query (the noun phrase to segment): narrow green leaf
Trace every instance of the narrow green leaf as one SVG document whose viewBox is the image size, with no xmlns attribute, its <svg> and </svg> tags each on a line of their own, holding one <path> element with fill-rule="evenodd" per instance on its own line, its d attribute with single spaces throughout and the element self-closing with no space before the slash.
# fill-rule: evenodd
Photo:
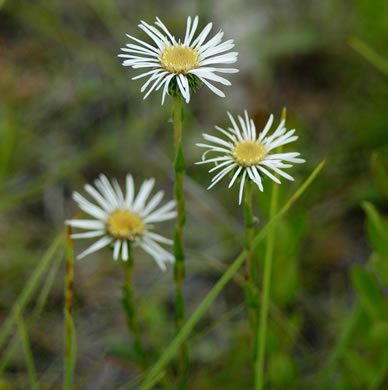
<svg viewBox="0 0 388 390">
<path fill-rule="evenodd" d="M 388 221 L 383 218 L 379 213 L 375 207 L 369 202 L 362 202 L 362 206 L 367 215 L 367 230 L 369 241 L 371 245 L 378 253 L 384 260 L 388 261 Z"/>
<path fill-rule="evenodd" d="M 354 376 L 366 387 L 370 386 L 373 382 L 376 375 L 376 369 L 366 358 L 362 357 L 357 353 L 349 351 L 345 353 L 345 363 Z"/>
<path fill-rule="evenodd" d="M 370 334 L 371 341 L 376 345 L 387 345 L 388 341 L 388 322 L 384 321 L 377 321 L 372 327 Z"/>
<path fill-rule="evenodd" d="M 20 338 L 22 342 L 24 351 L 25 359 L 28 373 L 30 379 L 31 389 L 35 390 L 39 390 L 39 383 L 38 383 L 36 371 L 28 335 L 22 315 L 18 306 L 16 304 L 14 309 L 15 315 L 19 331 Z"/>
<path fill-rule="evenodd" d="M 371 159 L 371 165 L 373 174 L 377 188 L 379 189 L 382 195 L 388 198 L 388 161 L 384 160 L 380 153 L 374 152 Z"/>
<path fill-rule="evenodd" d="M 354 286 L 358 292 L 360 296 L 361 301 L 366 310 L 373 316 L 378 318 L 382 318 L 384 314 L 384 305 L 385 299 L 383 293 L 378 285 L 377 281 L 369 271 L 359 266 L 355 266 L 352 270 L 352 281 Z"/>
<path fill-rule="evenodd" d="M 368 61 L 372 65 L 386 76 L 388 77 L 388 61 L 375 51 L 359 39 L 357 38 L 352 38 L 350 42 L 350 46 Z"/>
<path fill-rule="evenodd" d="M 34 271 L 31 277 L 27 282 L 25 287 L 19 296 L 15 304 L 16 304 L 21 312 L 24 308 L 29 301 L 32 295 L 35 291 L 40 280 L 52 261 L 64 239 L 64 234 L 63 232 L 59 234 L 43 256 L 41 262 L 37 266 Z M 5 320 L 0 329 L 0 349 L 3 346 L 7 338 L 11 332 L 12 328 L 15 323 L 15 317 L 14 312 L 11 312 L 7 319 Z"/>
<path fill-rule="evenodd" d="M 371 256 L 370 262 L 371 266 L 384 283 L 388 286 L 388 262 L 385 258 L 385 260 L 380 257 L 375 253 Z"/>
</svg>

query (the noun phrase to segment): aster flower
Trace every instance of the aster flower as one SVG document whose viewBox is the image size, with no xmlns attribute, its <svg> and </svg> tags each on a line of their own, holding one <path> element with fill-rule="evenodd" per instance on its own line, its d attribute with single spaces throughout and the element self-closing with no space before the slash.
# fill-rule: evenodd
<svg viewBox="0 0 388 390">
<path fill-rule="evenodd" d="M 216 184 L 225 176 L 230 173 L 232 177 L 229 183 L 228 189 L 236 182 L 237 178 L 241 178 L 239 194 L 239 204 L 241 204 L 245 180 L 248 179 L 254 182 L 262 192 L 263 191 L 262 176 L 263 174 L 277 183 L 281 182 L 270 170 L 289 180 L 294 180 L 292 176 L 282 170 L 293 166 L 291 163 L 303 163 L 306 161 L 297 157 L 301 154 L 296 152 L 280 153 L 273 153 L 273 150 L 280 146 L 295 141 L 299 137 L 292 135 L 295 133 L 295 129 L 287 131 L 285 127 L 285 120 L 282 120 L 273 134 L 269 136 L 267 135 L 273 123 L 274 116 L 271 114 L 263 130 L 257 134 L 254 122 L 249 117 L 245 109 L 245 118 L 238 116 L 239 126 L 233 116 L 228 112 L 232 126 L 225 130 L 217 126 L 215 128 L 226 137 L 221 138 L 207 134 L 203 134 L 203 138 L 211 144 L 204 144 L 200 143 L 196 145 L 207 149 L 202 156 L 202 161 L 196 164 L 203 164 L 212 163 L 216 166 L 212 168 L 208 172 L 220 171 L 212 178 L 212 182 L 208 189 L 212 188 Z M 210 152 L 222 153 L 223 155 L 206 159 L 206 155 Z"/>
<path fill-rule="evenodd" d="M 144 97 L 145 100 L 152 91 L 162 89 L 162 105 L 164 102 L 166 94 L 175 94 L 180 93 L 188 103 L 190 99 L 190 89 L 195 90 L 202 82 L 217 95 L 225 98 L 225 94 L 210 82 L 218 82 L 224 85 L 232 85 L 229 81 L 215 73 L 236 73 L 239 69 L 218 67 L 219 65 L 236 63 L 238 52 L 229 52 L 234 46 L 233 40 L 221 42 L 224 34 L 221 30 L 205 43 L 213 25 L 210 22 L 194 40 L 194 36 L 198 26 L 198 17 L 196 16 L 192 22 L 190 15 L 187 19 L 186 33 L 183 42 L 175 38 L 157 17 L 155 24 L 159 29 L 142 21 L 138 26 L 151 38 L 155 45 L 147 43 L 127 34 L 127 36 L 138 44 L 131 43 L 126 45 L 128 47 L 120 49 L 126 53 L 118 56 L 125 58 L 122 65 L 131 67 L 135 69 L 150 69 L 132 79 L 149 78 L 141 88 L 141 92 L 148 90 Z"/>
<path fill-rule="evenodd" d="M 73 219 L 65 222 L 72 227 L 88 230 L 87 232 L 72 234 L 72 238 L 97 238 L 99 239 L 76 258 L 80 259 L 107 246 L 111 246 L 113 250 L 113 257 L 116 261 L 120 256 L 125 262 L 129 258 L 129 246 L 134 247 L 138 246 L 153 257 L 161 269 L 165 270 L 165 262 L 173 262 L 175 258 L 158 244 L 161 243 L 171 245 L 172 241 L 158 234 L 151 231 L 154 223 L 176 218 L 175 201 L 170 201 L 161 207 L 157 208 L 163 197 L 163 191 L 159 191 L 148 201 L 149 196 L 154 186 L 155 180 L 152 178 L 143 182 L 136 197 L 134 183 L 132 175 L 126 175 L 126 191 L 125 196 L 116 179 L 112 179 L 112 185 L 102 173 L 95 181 L 95 188 L 87 183 L 84 188 L 86 192 L 93 198 L 96 204 L 92 203 L 77 192 L 73 192 L 73 198 L 84 212 L 95 219 Z"/>
</svg>

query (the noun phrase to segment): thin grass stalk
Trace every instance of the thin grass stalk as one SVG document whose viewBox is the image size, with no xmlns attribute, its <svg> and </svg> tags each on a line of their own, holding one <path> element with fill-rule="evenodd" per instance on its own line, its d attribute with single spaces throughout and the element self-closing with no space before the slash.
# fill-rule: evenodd
<svg viewBox="0 0 388 390">
<path fill-rule="evenodd" d="M 177 222 L 174 234 L 174 254 L 175 258 L 174 269 L 174 276 L 176 288 L 176 328 L 177 334 L 181 331 L 184 321 L 185 312 L 183 290 L 183 281 L 185 277 L 184 252 L 183 236 L 185 220 L 184 183 L 185 165 L 182 144 L 182 130 L 183 112 L 182 97 L 180 95 L 173 97 L 173 114 L 174 128 L 175 150 L 174 168 L 175 174 L 175 196 L 177 207 Z M 186 343 L 182 343 L 179 348 L 178 361 L 178 389 L 182 390 L 186 389 L 188 362 L 188 349 Z"/>
<path fill-rule="evenodd" d="M 352 38 L 349 43 L 351 47 L 366 59 L 370 63 L 387 77 L 388 77 L 388 60 L 384 58 L 378 53 L 373 49 L 364 43 L 364 42 L 357 38 Z"/>
<path fill-rule="evenodd" d="M 27 329 L 36 323 L 47 301 L 48 296 L 51 289 L 60 266 L 62 263 L 62 259 L 59 255 L 49 272 L 49 273 L 44 283 L 36 302 L 35 306 L 31 315 L 27 322 Z M 0 377 L 2 377 L 10 362 L 13 357 L 17 351 L 19 346 L 19 341 L 17 337 L 14 337 L 12 341 L 7 347 L 6 351 L 2 355 L 0 362 Z"/>
<path fill-rule="evenodd" d="M 39 390 L 39 385 L 34 361 L 26 328 L 23 319 L 22 314 L 18 305 L 15 305 L 14 308 L 15 316 L 21 341 L 22 342 L 25 358 L 25 360 L 32 390 Z"/>
<path fill-rule="evenodd" d="M 125 282 L 122 288 L 123 292 L 123 296 L 122 301 L 125 311 L 127 319 L 127 323 L 128 329 L 134 338 L 134 347 L 136 358 L 142 369 L 147 369 L 147 361 L 145 349 L 144 345 L 141 338 L 140 331 L 137 321 L 136 316 L 136 312 L 134 298 L 133 275 L 133 260 L 131 247 L 129 246 L 129 251 L 128 261 L 121 260 L 125 273 Z"/>
<path fill-rule="evenodd" d="M 52 261 L 58 249 L 63 242 L 64 238 L 64 234 L 63 232 L 58 235 L 54 241 L 48 249 L 42 259 L 38 265 L 35 269 L 31 277 L 22 292 L 19 296 L 14 306 L 18 306 L 18 307 L 21 312 L 29 301 L 32 295 L 35 291 L 40 280 Z M 15 315 L 14 309 L 7 318 L 1 327 L 0 332 L 0 350 L 3 346 L 11 332 L 16 320 Z"/>
<path fill-rule="evenodd" d="M 172 341 L 158 360 L 150 370 L 140 390 L 149 390 L 154 379 L 165 366 L 174 356 L 180 346 L 186 339 L 194 327 L 202 317 L 210 305 L 224 287 L 238 270 L 248 254 L 245 249 L 229 267 L 192 315 L 187 320 L 181 330 Z M 304 192 L 311 184 L 324 166 L 325 161 L 322 161 L 314 170 L 305 181 L 296 191 L 282 208 L 261 230 L 255 237 L 253 241 L 252 248 L 254 250 L 258 247 L 259 243 L 265 238 L 268 232 L 283 216 L 293 204 Z"/>
<path fill-rule="evenodd" d="M 72 313 L 73 291 L 74 269 L 73 245 L 71 235 L 71 227 L 66 225 L 66 268 L 65 291 L 65 303 L 64 307 L 65 327 L 65 368 L 64 381 L 64 390 L 70 390 L 73 388 L 75 359 L 75 331 Z"/>
</svg>

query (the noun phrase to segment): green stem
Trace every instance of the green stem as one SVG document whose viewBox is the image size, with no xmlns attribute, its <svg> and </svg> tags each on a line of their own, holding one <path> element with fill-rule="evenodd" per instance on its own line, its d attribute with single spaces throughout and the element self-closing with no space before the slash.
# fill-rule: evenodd
<svg viewBox="0 0 388 390">
<path fill-rule="evenodd" d="M 264 263 L 263 284 L 262 282 L 263 288 L 260 315 L 258 320 L 259 324 L 256 349 L 255 376 L 255 390 L 262 390 L 264 382 L 264 360 L 266 341 L 266 336 L 268 312 L 271 279 L 272 259 L 274 243 L 274 225 L 268 229 L 266 253 Z M 278 199 L 279 185 L 273 181 L 270 211 L 270 221 L 274 218 L 276 214 Z"/>
<path fill-rule="evenodd" d="M 152 386 L 153 380 L 173 357 L 180 346 L 186 339 L 196 324 L 197 324 L 212 302 L 237 271 L 245 259 L 247 254 L 245 249 L 225 272 L 196 310 L 188 319 L 180 331 L 165 350 L 162 355 L 149 372 L 140 390 L 149 390 Z M 253 241 L 252 249 L 255 250 L 268 232 L 288 210 L 292 205 L 304 192 L 314 180 L 326 162 L 322 161 L 282 208 L 261 230 L 255 237 Z"/>
<path fill-rule="evenodd" d="M 128 328 L 134 338 L 134 347 L 137 360 L 143 369 L 147 369 L 147 362 L 145 350 L 140 334 L 140 331 L 137 323 L 134 299 L 133 276 L 133 260 L 131 251 L 131 247 L 129 245 L 129 256 L 128 260 L 124 261 L 124 260 L 121 261 L 124 268 L 125 274 L 125 283 L 122 288 L 123 290 L 123 296 L 122 301 L 126 314 L 127 318 L 127 322 Z"/>
<path fill-rule="evenodd" d="M 14 309 L 16 321 L 19 329 L 19 333 L 23 346 L 26 363 L 27 369 L 29 376 L 31 385 L 31 389 L 35 390 L 39 390 L 39 383 L 38 383 L 36 371 L 32 353 L 28 336 L 22 316 L 19 307 L 15 305 Z"/>
<path fill-rule="evenodd" d="M 174 275 L 176 287 L 176 328 L 178 334 L 183 326 L 185 313 L 183 291 L 183 281 L 185 276 L 184 257 L 183 235 L 185 220 L 185 212 L 184 193 L 183 189 L 185 169 L 184 157 L 182 145 L 182 119 L 183 113 L 182 96 L 174 96 L 173 107 L 174 133 L 175 143 L 175 157 L 174 161 L 175 179 L 175 197 L 177 205 L 177 222 L 174 234 L 174 252 L 175 258 L 174 271 Z M 186 388 L 188 364 L 188 357 L 187 344 L 183 342 L 179 349 L 178 360 L 178 389 L 183 390 Z"/>
<path fill-rule="evenodd" d="M 72 314 L 73 281 L 74 273 L 73 267 L 74 263 L 73 250 L 73 246 L 71 236 L 71 227 L 67 225 L 66 230 L 67 235 L 66 248 L 66 269 L 65 292 L 65 305 L 64 309 L 65 319 L 65 365 L 64 386 L 64 390 L 70 390 L 73 388 L 75 356 L 75 332 Z"/>
<path fill-rule="evenodd" d="M 245 183 L 244 196 L 244 205 L 245 227 L 244 247 L 247 254 L 245 277 L 245 297 L 249 315 L 249 323 L 252 330 L 253 338 L 252 343 L 254 346 L 255 341 L 257 310 L 257 290 L 255 286 L 255 281 L 252 245 L 254 234 L 254 222 L 252 208 L 252 182 L 248 179 Z M 253 351 L 253 359 L 256 357 Z"/>
</svg>

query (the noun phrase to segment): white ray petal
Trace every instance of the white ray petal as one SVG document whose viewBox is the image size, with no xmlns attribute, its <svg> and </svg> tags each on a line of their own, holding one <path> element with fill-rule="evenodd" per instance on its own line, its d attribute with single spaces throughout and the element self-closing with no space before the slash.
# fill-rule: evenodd
<svg viewBox="0 0 388 390">
<path fill-rule="evenodd" d="M 193 22 L 192 26 L 191 31 L 187 39 L 187 41 L 185 41 L 185 44 L 186 46 L 190 46 L 191 42 L 196 31 L 198 26 L 198 16 L 196 16 L 193 21 Z"/>
<path fill-rule="evenodd" d="M 126 189 L 125 206 L 128 208 L 132 208 L 133 198 L 134 200 L 134 194 L 135 188 L 133 179 L 132 175 L 128 174 L 126 177 Z"/>
<path fill-rule="evenodd" d="M 263 166 L 259 165 L 257 165 L 257 169 L 261 170 L 261 171 L 275 182 L 279 184 L 281 184 L 281 181 L 275 176 L 265 168 Z"/>
<path fill-rule="evenodd" d="M 89 193 L 100 205 L 102 207 L 106 210 L 104 211 L 111 212 L 112 210 L 112 205 L 93 187 L 90 184 L 86 184 L 84 187 L 85 191 Z"/>
<path fill-rule="evenodd" d="M 191 47 L 193 48 L 200 47 L 207 37 L 212 28 L 213 24 L 212 23 L 208 23 L 206 26 L 194 41 L 192 42 Z"/>
<path fill-rule="evenodd" d="M 232 160 L 228 160 L 226 161 L 216 165 L 215 167 L 211 168 L 208 172 L 210 173 L 223 167 L 224 166 L 234 163 L 234 161 Z"/>
<path fill-rule="evenodd" d="M 172 44 L 174 45 L 178 44 L 177 43 L 174 36 L 171 34 L 167 28 L 161 21 L 157 16 L 156 18 L 156 22 L 155 24 L 159 26 L 167 35 L 171 41 Z"/>
<path fill-rule="evenodd" d="M 236 164 L 234 164 L 232 165 L 227 167 L 222 171 L 215 176 L 212 180 L 212 184 L 207 188 L 209 190 L 217 183 L 227 174 L 233 169 L 235 168 Z"/>
<path fill-rule="evenodd" d="M 127 261 L 129 257 L 128 242 L 127 240 L 122 240 L 122 246 L 121 250 L 122 254 L 122 259 L 123 261 Z"/>
<path fill-rule="evenodd" d="M 134 202 L 133 207 L 134 211 L 138 211 L 142 210 L 146 201 L 154 186 L 155 180 L 156 179 L 152 178 L 151 179 L 144 181 L 140 188 L 139 192 Z"/>
<path fill-rule="evenodd" d="M 268 132 L 272 125 L 274 118 L 273 114 L 271 114 L 263 130 L 260 132 L 259 137 L 259 142 L 261 142 Z"/>
<path fill-rule="evenodd" d="M 244 170 L 240 185 L 239 194 L 239 204 L 241 204 L 242 200 L 243 193 L 247 172 L 248 171 Z"/>
<path fill-rule="evenodd" d="M 198 77 L 203 83 L 213 92 L 217 95 L 221 97 L 225 97 L 225 94 L 219 89 L 214 86 L 204 78 L 199 76 Z"/>
<path fill-rule="evenodd" d="M 84 229 L 93 229 L 100 230 L 105 228 L 105 226 L 104 222 L 96 220 L 83 220 L 79 219 L 75 220 L 76 219 L 72 220 L 68 220 L 67 219 L 66 224 L 73 227 Z"/>
<path fill-rule="evenodd" d="M 148 48 L 152 51 L 159 54 L 160 51 L 156 48 L 149 44 L 143 41 L 128 34 L 126 34 L 129 38 L 143 45 Z"/>
<path fill-rule="evenodd" d="M 77 233 L 71 234 L 71 238 L 74 239 L 82 239 L 98 237 L 105 234 L 106 233 L 105 230 L 99 230 L 95 231 L 91 231 L 83 233 Z"/>
<path fill-rule="evenodd" d="M 239 166 L 231 180 L 228 186 L 228 188 L 231 188 L 238 176 L 243 168 L 242 166 Z"/>
<path fill-rule="evenodd" d="M 161 270 L 165 271 L 166 269 L 166 267 L 163 260 L 161 260 L 160 255 L 148 244 L 150 243 L 142 242 L 139 244 L 143 250 L 153 257 L 161 269 Z"/>
<path fill-rule="evenodd" d="M 230 143 L 225 141 L 220 138 L 204 133 L 203 136 L 204 139 L 208 141 L 216 143 L 228 147 L 226 148 L 231 148 L 232 146 Z"/>
<path fill-rule="evenodd" d="M 114 244 L 113 256 L 114 260 L 118 260 L 119 254 L 120 253 L 121 241 L 119 238 Z"/>
<path fill-rule="evenodd" d="M 143 217 L 146 216 L 155 209 L 162 199 L 164 195 L 164 193 L 163 191 L 159 191 L 153 196 L 144 209 L 141 213 L 142 218 Z"/>
<path fill-rule="evenodd" d="M 251 167 L 251 168 L 254 175 L 256 179 L 256 183 L 260 191 L 263 192 L 264 189 L 263 186 L 261 177 L 256 167 L 254 166 Z"/>
<path fill-rule="evenodd" d="M 112 238 L 108 237 L 109 236 L 105 236 L 93 244 L 84 251 L 79 255 L 77 257 L 78 261 L 79 260 L 90 254 L 95 252 L 102 248 L 107 246 L 108 245 L 112 242 Z"/>
<path fill-rule="evenodd" d="M 173 240 L 165 238 L 165 237 L 155 233 L 154 232 L 146 231 L 144 234 L 144 236 L 148 236 L 153 240 L 169 245 L 171 245 L 173 244 Z"/>
<path fill-rule="evenodd" d="M 100 219 L 104 220 L 107 216 L 107 212 L 103 210 L 99 207 L 93 204 L 86 199 L 80 194 L 77 192 L 73 192 L 73 198 L 78 204 L 81 209 L 88 214 L 98 219 Z"/>
</svg>

